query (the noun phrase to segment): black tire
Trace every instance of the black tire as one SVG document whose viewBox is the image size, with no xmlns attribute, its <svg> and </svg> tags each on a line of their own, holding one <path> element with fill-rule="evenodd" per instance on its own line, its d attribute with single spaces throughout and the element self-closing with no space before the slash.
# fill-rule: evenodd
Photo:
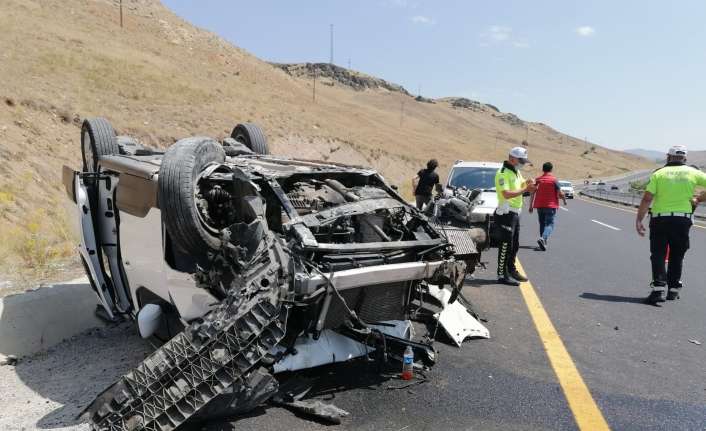
<svg viewBox="0 0 706 431">
<path fill-rule="evenodd" d="M 260 127 L 252 123 L 243 123 L 235 126 L 230 136 L 237 141 L 244 144 L 256 154 L 266 155 L 271 153 L 265 136 Z"/>
<path fill-rule="evenodd" d="M 193 137 L 180 140 L 171 146 L 165 153 L 160 167 L 158 183 L 160 192 L 158 196 L 162 219 L 173 246 L 183 253 L 187 253 L 195 258 L 197 262 L 204 263 L 208 252 L 220 249 L 221 242 L 217 235 L 205 227 L 201 218 L 198 213 L 195 197 L 196 178 L 209 163 L 221 163 L 225 162 L 225 154 L 222 146 L 213 139 L 202 137 Z"/>
<path fill-rule="evenodd" d="M 99 118 L 88 118 L 83 121 L 81 132 L 81 145 L 83 168 L 83 172 L 96 172 L 98 160 L 101 156 L 119 154 L 119 148 L 116 137 L 116 133 L 111 125 L 106 119 L 98 117 Z"/>
</svg>

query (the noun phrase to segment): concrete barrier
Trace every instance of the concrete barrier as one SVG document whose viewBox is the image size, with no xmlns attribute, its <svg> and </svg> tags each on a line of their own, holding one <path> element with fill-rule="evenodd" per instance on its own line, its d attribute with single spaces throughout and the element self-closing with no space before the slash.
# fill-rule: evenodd
<svg viewBox="0 0 706 431">
<path fill-rule="evenodd" d="M 86 279 L 82 278 L 65 283 L 58 284 L 11 296 L 0 298 L 0 354 L 5 355 L 25 356 L 44 350 L 87 329 L 103 325 L 103 322 L 96 318 L 94 314 L 97 300 Z"/>
</svg>

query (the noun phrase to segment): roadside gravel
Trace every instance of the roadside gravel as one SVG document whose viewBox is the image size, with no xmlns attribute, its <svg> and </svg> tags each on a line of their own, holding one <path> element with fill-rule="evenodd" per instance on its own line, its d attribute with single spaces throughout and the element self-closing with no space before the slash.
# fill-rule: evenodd
<svg viewBox="0 0 706 431">
<path fill-rule="evenodd" d="M 89 430 L 88 425 L 76 417 L 87 404 L 101 391 L 143 359 L 153 350 L 147 341 L 143 340 L 136 334 L 134 324 L 122 324 L 117 326 L 92 329 L 63 342 L 47 351 L 21 359 L 16 366 L 0 366 L 0 430 L 36 430 L 40 429 L 63 430 Z"/>
</svg>

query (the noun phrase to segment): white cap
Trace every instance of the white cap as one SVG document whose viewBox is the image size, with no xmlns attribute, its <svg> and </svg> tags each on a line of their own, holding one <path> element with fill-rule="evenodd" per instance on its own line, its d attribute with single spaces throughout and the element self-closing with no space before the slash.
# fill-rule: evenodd
<svg viewBox="0 0 706 431">
<path fill-rule="evenodd" d="M 670 147 L 667 154 L 670 156 L 681 156 L 686 157 L 687 155 L 687 149 L 685 146 L 681 145 L 677 145 Z"/>
<path fill-rule="evenodd" d="M 526 148 L 520 147 L 513 147 L 509 154 L 512 157 L 523 160 L 523 161 L 528 162 L 528 153 Z"/>
</svg>

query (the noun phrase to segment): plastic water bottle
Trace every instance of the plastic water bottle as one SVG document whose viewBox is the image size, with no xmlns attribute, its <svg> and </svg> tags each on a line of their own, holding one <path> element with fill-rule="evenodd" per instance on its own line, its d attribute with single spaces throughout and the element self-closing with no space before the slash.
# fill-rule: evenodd
<svg viewBox="0 0 706 431">
<path fill-rule="evenodd" d="M 413 372 L 414 354 L 411 346 L 407 346 L 404 352 L 403 358 L 401 379 L 406 380 L 411 380 L 413 377 Z"/>
</svg>

